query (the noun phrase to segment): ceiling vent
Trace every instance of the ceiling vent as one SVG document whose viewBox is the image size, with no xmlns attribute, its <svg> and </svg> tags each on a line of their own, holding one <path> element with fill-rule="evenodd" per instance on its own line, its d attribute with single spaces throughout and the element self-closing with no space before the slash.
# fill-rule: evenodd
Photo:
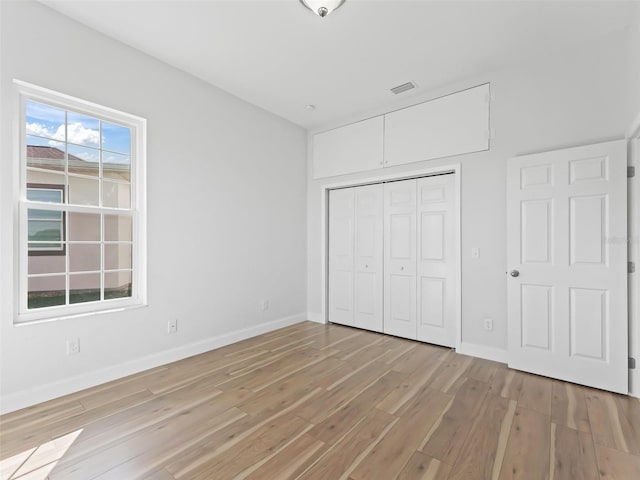
<svg viewBox="0 0 640 480">
<path fill-rule="evenodd" d="M 402 84 L 395 87 L 391 88 L 391 91 L 395 94 L 399 94 L 407 91 L 416 88 L 416 84 L 412 82 L 408 82 L 403 84 Z"/>
</svg>

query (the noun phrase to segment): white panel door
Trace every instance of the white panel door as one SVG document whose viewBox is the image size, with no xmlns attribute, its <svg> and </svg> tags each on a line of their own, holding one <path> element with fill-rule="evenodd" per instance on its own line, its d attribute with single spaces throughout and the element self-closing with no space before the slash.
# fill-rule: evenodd
<svg viewBox="0 0 640 480">
<path fill-rule="evenodd" d="M 508 162 L 507 190 L 508 276 L 509 367 L 621 393 L 628 392 L 627 349 L 627 212 L 626 145 L 624 140 L 515 158 Z"/>
<path fill-rule="evenodd" d="M 385 115 L 384 136 L 384 153 L 385 167 L 480 151 L 489 149 L 489 83 L 390 113 Z"/>
<path fill-rule="evenodd" d="M 344 189 L 332 190 L 329 195 L 329 322 L 354 326 L 354 203 L 355 195 L 353 187 Z"/>
<path fill-rule="evenodd" d="M 315 179 L 369 170 L 383 167 L 383 126 L 384 120 L 382 116 L 369 119 L 313 135 L 313 174 Z"/>
<path fill-rule="evenodd" d="M 456 272 L 457 258 L 455 240 L 455 225 L 456 219 L 454 197 L 454 174 L 448 174 L 417 179 L 417 339 L 423 341 L 444 346 L 453 347 L 455 342 L 456 324 Z"/>
<path fill-rule="evenodd" d="M 417 339 L 416 318 L 416 192 L 417 180 L 412 180 L 384 183 L 384 332 L 390 334 L 413 339 Z"/>
<path fill-rule="evenodd" d="M 355 200 L 355 273 L 354 302 L 355 326 L 361 328 L 378 332 L 382 332 L 383 320 L 383 184 L 377 184 L 354 188 Z"/>
</svg>

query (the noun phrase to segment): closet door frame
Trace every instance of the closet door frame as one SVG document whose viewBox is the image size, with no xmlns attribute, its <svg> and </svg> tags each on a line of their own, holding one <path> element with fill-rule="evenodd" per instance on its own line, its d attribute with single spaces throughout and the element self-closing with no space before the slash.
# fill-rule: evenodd
<svg viewBox="0 0 640 480">
<path fill-rule="evenodd" d="M 455 244 L 454 251 L 458 253 L 456 257 L 456 293 L 455 297 L 456 313 L 455 319 L 456 329 L 454 348 L 459 351 L 462 343 L 461 312 L 461 261 L 462 257 L 461 246 L 461 166 L 458 162 L 429 168 L 376 175 L 353 180 L 345 180 L 323 184 L 321 190 L 321 230 L 322 252 L 322 307 L 321 318 L 317 319 L 322 323 L 328 323 L 328 317 L 329 307 L 328 303 L 329 275 L 329 240 L 328 236 L 329 230 L 329 191 L 339 188 L 354 187 L 390 181 L 405 180 L 448 173 L 454 173 L 455 199 L 454 212 L 456 216 L 455 227 Z"/>
</svg>

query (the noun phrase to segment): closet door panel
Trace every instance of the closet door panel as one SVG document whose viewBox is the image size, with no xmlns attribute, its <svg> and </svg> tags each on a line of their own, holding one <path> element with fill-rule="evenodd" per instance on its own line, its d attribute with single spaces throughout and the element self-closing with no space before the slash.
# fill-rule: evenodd
<svg viewBox="0 0 640 480">
<path fill-rule="evenodd" d="M 355 327 L 381 332 L 383 321 L 383 184 L 377 184 L 354 188 L 355 200 L 355 303 Z"/>
<path fill-rule="evenodd" d="M 384 184 L 384 332 L 393 335 L 415 339 L 417 334 L 416 329 L 416 207 L 417 180 L 406 180 Z"/>
<path fill-rule="evenodd" d="M 355 198 L 354 189 L 349 188 L 345 189 L 334 190 L 329 193 L 329 322 L 354 326 L 354 320 L 354 202 Z"/>
<path fill-rule="evenodd" d="M 455 296 L 457 255 L 455 251 L 455 242 L 454 175 L 450 174 L 417 179 L 417 213 L 418 217 L 417 262 L 417 281 L 418 285 L 417 306 L 418 312 L 417 335 L 418 340 L 450 347 L 454 346 L 456 325 Z"/>
</svg>

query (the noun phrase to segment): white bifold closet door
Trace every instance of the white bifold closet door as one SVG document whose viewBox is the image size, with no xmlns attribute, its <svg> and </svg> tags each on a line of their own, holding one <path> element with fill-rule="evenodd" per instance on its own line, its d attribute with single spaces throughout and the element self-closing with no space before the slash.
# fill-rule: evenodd
<svg viewBox="0 0 640 480">
<path fill-rule="evenodd" d="M 355 253 L 354 326 L 361 328 L 381 332 L 383 331 L 383 184 L 378 184 L 353 188 L 355 195 Z"/>
<path fill-rule="evenodd" d="M 330 215 L 329 228 L 329 321 L 375 331 L 382 332 L 383 308 L 383 233 L 382 224 L 383 188 L 382 184 L 371 185 L 330 191 L 329 208 Z"/>
<path fill-rule="evenodd" d="M 329 199 L 329 322 L 354 326 L 354 204 L 355 194 L 353 188 L 331 190 Z"/>
<path fill-rule="evenodd" d="M 454 175 L 440 175 L 429 177 L 334 190 L 329 194 L 329 321 L 446 346 L 454 346 L 456 327 L 456 273 L 457 259 L 455 238 Z"/>
<path fill-rule="evenodd" d="M 416 306 L 416 273 L 417 269 L 416 254 L 416 222 L 417 204 L 416 200 L 417 180 L 413 179 L 384 184 L 384 332 L 390 334 L 413 339 L 417 339 Z"/>
<path fill-rule="evenodd" d="M 416 179 L 387 183 L 384 192 L 384 243 L 385 247 L 384 270 L 384 333 L 446 346 L 454 346 L 456 329 L 455 320 L 456 267 L 457 261 L 455 248 L 454 175 L 440 175 Z"/>
<path fill-rule="evenodd" d="M 455 232 L 456 218 L 454 193 L 455 189 L 453 174 L 422 178 L 417 180 L 417 300 L 417 339 L 431 343 L 451 347 L 455 346 L 456 322 L 457 256 L 456 249 Z"/>
</svg>

